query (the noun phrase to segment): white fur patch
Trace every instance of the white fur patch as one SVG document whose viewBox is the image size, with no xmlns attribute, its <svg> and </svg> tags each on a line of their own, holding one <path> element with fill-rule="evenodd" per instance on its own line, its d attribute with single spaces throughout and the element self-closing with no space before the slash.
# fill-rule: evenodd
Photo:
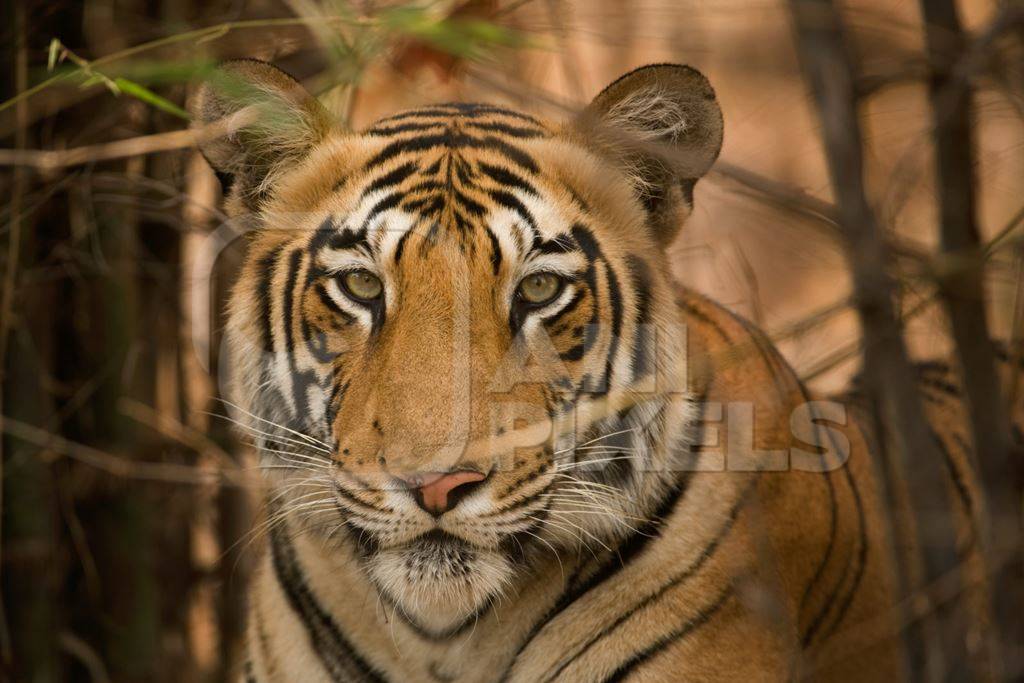
<svg viewBox="0 0 1024 683">
<path fill-rule="evenodd" d="M 454 542 L 440 542 L 428 536 L 408 545 L 384 550 L 374 554 L 366 565 L 372 580 L 405 614 L 419 624 L 433 630 L 442 631 L 462 622 L 492 599 L 500 595 L 509 584 L 512 574 L 512 566 L 502 554 Z"/>
<path fill-rule="evenodd" d="M 626 132 L 642 141 L 664 140 L 674 144 L 688 128 L 688 117 L 682 103 L 669 97 L 664 91 L 656 88 L 649 88 L 631 93 L 614 104 L 608 111 L 605 121 L 611 127 Z"/>
</svg>

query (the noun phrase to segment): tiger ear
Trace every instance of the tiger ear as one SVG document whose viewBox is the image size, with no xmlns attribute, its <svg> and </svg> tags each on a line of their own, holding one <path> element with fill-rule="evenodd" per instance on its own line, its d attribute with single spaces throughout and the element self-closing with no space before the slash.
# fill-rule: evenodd
<svg viewBox="0 0 1024 683">
<path fill-rule="evenodd" d="M 698 71 L 688 66 L 669 64 L 659 64 L 641 67 L 624 75 L 606 87 L 579 116 L 576 126 L 588 140 L 620 166 L 629 179 L 648 213 L 657 238 L 663 244 L 670 243 L 692 208 L 694 185 L 710 168 L 719 154 L 723 137 L 723 119 L 714 91 L 706 78 Z"/>
<path fill-rule="evenodd" d="M 322 105 L 292 77 L 268 63 L 250 58 L 224 62 L 194 93 L 189 102 L 193 128 L 201 129 L 219 122 L 227 132 L 214 138 L 204 138 L 199 148 L 222 182 L 225 193 L 238 198 L 250 209 L 266 196 L 274 178 L 279 172 L 307 155 L 327 134 L 331 127 L 330 116 Z"/>
</svg>

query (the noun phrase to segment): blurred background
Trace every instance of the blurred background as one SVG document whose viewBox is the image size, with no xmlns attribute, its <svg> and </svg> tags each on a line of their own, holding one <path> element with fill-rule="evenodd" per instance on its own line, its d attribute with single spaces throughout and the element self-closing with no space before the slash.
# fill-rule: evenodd
<svg viewBox="0 0 1024 683">
<path fill-rule="evenodd" d="M 184 104 L 189 85 L 222 59 L 246 56 L 273 61 L 317 93 L 343 123 L 358 128 L 404 107 L 451 100 L 500 102 L 557 120 L 570 116 L 616 76 L 648 62 L 693 64 L 711 79 L 724 112 L 727 132 L 719 164 L 697 187 L 695 211 L 671 255 L 678 277 L 763 326 L 817 393 L 840 391 L 858 369 L 861 347 L 842 242 L 838 241 L 820 119 L 801 67 L 789 4 L 780 0 L 482 0 L 403 3 L 377 0 L 16 0 L 3 4 L 0 109 L 0 167 L 2 498 L 0 678 L 22 681 L 225 681 L 242 628 L 242 596 L 258 545 L 251 531 L 258 510 L 251 447 L 233 435 L 218 396 L 224 299 L 244 245 L 223 225 L 217 181 L 191 146 Z M 840 7 L 855 70 L 868 198 L 894 251 L 901 319 L 914 357 L 942 356 L 950 350 L 933 283 L 938 216 L 924 27 L 917 2 L 851 0 Z M 1024 202 L 1024 28 L 1018 1 L 964 0 L 958 4 L 970 60 L 964 74 L 974 91 L 975 216 L 985 247 L 985 297 L 990 331 L 1001 338 L 1018 339 L 1024 312 L 1020 227 Z"/>
</svg>

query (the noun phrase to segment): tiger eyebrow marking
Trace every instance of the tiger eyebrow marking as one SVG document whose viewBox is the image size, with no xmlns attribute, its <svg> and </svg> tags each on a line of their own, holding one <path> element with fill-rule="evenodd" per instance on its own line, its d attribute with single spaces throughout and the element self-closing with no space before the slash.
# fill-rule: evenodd
<svg viewBox="0 0 1024 683">
<path fill-rule="evenodd" d="M 357 230 L 346 224 L 340 226 L 335 222 L 336 217 L 332 215 L 327 217 L 315 231 L 309 242 L 307 249 L 308 253 L 315 256 L 319 251 L 326 247 L 333 249 L 369 248 L 366 224 Z"/>
<path fill-rule="evenodd" d="M 531 250 L 532 251 L 544 254 L 563 254 L 582 250 L 578 242 L 569 234 L 563 234 L 555 237 L 549 240 L 542 240 L 539 235 L 535 235 Z"/>
<path fill-rule="evenodd" d="M 345 225 L 339 233 L 332 235 L 329 241 L 329 246 L 333 249 L 352 249 L 358 247 L 368 247 L 367 232 L 365 224 L 361 229 L 355 231 Z"/>
<path fill-rule="evenodd" d="M 513 194 L 505 190 L 491 190 L 486 194 L 495 202 L 500 206 L 509 210 L 519 215 L 523 222 L 525 222 L 535 236 L 537 232 L 537 226 L 536 221 L 529 209 Z"/>
<path fill-rule="evenodd" d="M 376 217 L 383 213 L 399 206 L 403 198 L 398 192 L 390 194 L 379 201 L 371 208 L 363 222 L 361 229 L 364 234 L 370 225 Z"/>
</svg>

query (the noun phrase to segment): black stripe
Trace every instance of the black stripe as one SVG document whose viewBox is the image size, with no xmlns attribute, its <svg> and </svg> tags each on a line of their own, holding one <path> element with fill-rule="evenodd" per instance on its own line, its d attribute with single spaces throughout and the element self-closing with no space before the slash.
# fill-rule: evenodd
<svg viewBox="0 0 1024 683">
<path fill-rule="evenodd" d="M 325 411 L 325 423 L 329 432 L 336 419 L 342 402 L 350 384 L 348 380 L 341 382 L 336 370 L 332 375 L 332 380 L 333 384 Z M 335 452 L 338 448 L 335 444 Z"/>
<path fill-rule="evenodd" d="M 581 360 L 584 354 L 584 346 L 582 342 L 568 350 L 559 354 L 559 358 L 564 361 L 575 362 Z"/>
<path fill-rule="evenodd" d="M 292 250 L 288 260 L 288 269 L 282 298 L 283 304 L 283 322 L 285 341 L 285 351 L 292 357 L 294 350 L 293 314 L 295 290 L 301 265 L 303 253 L 301 250 Z"/>
<path fill-rule="evenodd" d="M 334 620 L 318 602 L 309 587 L 283 525 L 273 525 L 271 532 L 271 552 L 275 573 L 290 606 L 306 629 L 307 637 L 312 648 L 333 680 L 339 683 L 384 683 L 384 679 L 360 655 L 344 635 Z"/>
<path fill-rule="evenodd" d="M 498 507 L 479 517 L 479 519 L 488 519 L 527 507 L 535 502 L 543 495 L 549 492 L 554 485 L 555 480 L 552 480 L 539 490 L 503 507 Z M 503 498 L 507 499 L 513 494 L 518 492 L 537 479 L 542 472 L 538 470 L 532 475 L 523 477 L 503 492 Z M 532 526 L 541 527 L 542 522 L 538 522 Z M 546 514 L 546 510 L 542 511 Z"/>
<path fill-rule="evenodd" d="M 438 123 L 448 123 L 448 118 L 454 115 L 454 112 L 445 105 L 434 105 L 434 106 L 411 110 L 391 115 L 378 120 L 369 130 L 372 130 L 384 123 L 389 122 L 406 120 L 412 118 L 440 118 L 443 120 Z"/>
<path fill-rule="evenodd" d="M 482 122 L 472 121 L 467 124 L 470 128 L 481 131 L 502 133 L 514 137 L 527 139 L 541 137 L 547 135 L 542 129 L 521 127 L 497 122 Z"/>
<path fill-rule="evenodd" d="M 368 521 L 382 521 L 377 515 L 386 515 L 394 512 L 392 508 L 380 508 L 370 502 L 364 501 L 335 481 L 333 484 L 333 490 L 341 500 L 336 501 L 336 506 L 345 511 L 344 517 L 350 517 L 353 513 L 358 514 L 359 510 L 354 511 L 344 506 L 341 501 L 343 500 L 348 502 L 354 507 L 373 513 L 372 515 L 367 515 Z"/>
<path fill-rule="evenodd" d="M 261 312 L 260 319 L 263 344 L 263 351 L 273 353 L 275 349 L 272 330 L 273 302 L 271 291 L 274 276 L 276 272 L 276 262 L 283 248 L 278 247 L 258 260 L 257 265 L 259 272 L 259 281 L 257 287 L 257 297 Z"/>
<path fill-rule="evenodd" d="M 838 582 L 823 603 L 817 614 L 811 619 L 801 641 L 802 646 L 808 647 L 819 632 L 826 634 L 833 633 L 845 616 L 860 584 L 866 569 L 868 548 L 866 526 L 863 504 L 857 485 L 853 478 L 849 467 L 842 467 L 845 480 L 854 498 L 857 517 L 858 551 L 851 555 L 851 560 L 856 566 L 851 585 L 845 595 L 837 601 L 836 598 L 844 582 L 849 569 L 849 563 Z M 790 379 L 798 388 L 805 403 L 811 402 L 805 386 L 796 377 L 788 365 L 782 365 L 781 372 L 787 373 Z M 834 605 L 839 605 L 836 615 L 830 627 L 822 631 L 823 622 Z M 824 472 L 823 476 L 830 479 L 832 472 Z M 836 450 L 834 442 L 831 451 Z M 830 432 L 825 432 L 831 437 Z"/>
<path fill-rule="evenodd" d="M 339 355 L 331 352 L 328 347 L 327 334 L 317 325 L 311 325 L 304 316 L 301 321 L 302 335 L 307 348 L 316 361 L 322 364 L 326 364 L 331 362 Z"/>
<path fill-rule="evenodd" d="M 688 302 L 679 299 L 677 303 L 686 313 L 710 326 L 725 342 L 731 345 L 734 343 L 730 335 L 726 332 L 722 326 L 706 314 L 698 309 Z"/>
<path fill-rule="evenodd" d="M 579 249 L 579 247 L 570 235 L 560 235 L 550 240 L 543 240 L 537 235 L 531 248 L 533 251 L 544 254 L 565 254 Z"/>
<path fill-rule="evenodd" d="M 728 309 L 714 304 L 705 298 L 697 300 L 710 305 L 728 316 L 746 332 L 751 343 L 760 356 L 768 370 L 778 397 L 784 401 L 789 394 L 789 390 L 783 381 L 785 376 L 789 375 L 788 367 L 769 340 L 764 336 L 763 332 L 748 320 Z M 699 313 L 697 307 L 691 304 L 688 309 L 692 312 L 698 313 L 701 319 L 721 329 L 708 314 Z M 793 375 L 793 381 L 799 382 Z"/>
<path fill-rule="evenodd" d="M 832 635 L 843 621 L 855 596 L 866 569 L 868 547 L 865 530 L 861 529 L 861 536 L 853 563 L 856 567 L 851 585 L 843 597 L 837 601 L 838 607 L 831 624 L 826 628 L 822 632 L 825 639 Z M 847 570 L 846 569 L 840 582 L 845 581 Z M 854 489 L 855 497 L 859 500 L 859 493 Z"/>
<path fill-rule="evenodd" d="M 434 192 L 441 191 L 447 188 L 447 185 L 436 180 L 430 179 L 416 183 L 405 190 L 405 194 L 411 194 L 417 192 Z"/>
<path fill-rule="evenodd" d="M 538 166 L 531 156 L 522 150 L 497 137 L 490 136 L 486 136 L 476 148 L 487 149 L 500 152 L 510 160 L 531 173 L 536 174 L 539 170 Z"/>
<path fill-rule="evenodd" d="M 456 132 L 449 129 L 442 134 L 416 136 L 391 142 L 363 165 L 366 170 L 373 170 L 392 158 L 404 153 L 420 152 L 443 146 L 450 149 L 465 148 L 494 151 L 500 153 L 509 160 L 531 173 L 536 173 L 539 169 L 532 157 L 522 150 L 497 137 L 489 136 L 479 138 Z"/>
<path fill-rule="evenodd" d="M 583 279 L 591 291 L 594 302 L 590 319 L 586 327 L 586 333 L 584 341 L 585 350 L 591 349 L 596 342 L 599 334 L 599 316 L 600 308 L 597 295 L 596 263 L 603 258 L 602 253 L 591 231 L 581 224 L 577 223 L 571 229 L 571 235 L 582 250 L 588 262 L 588 267 Z M 585 392 L 598 394 L 607 393 L 607 384 L 595 385 L 588 373 L 580 382 L 579 393 Z"/>
<path fill-rule="evenodd" d="M 563 329 L 553 329 L 556 324 L 574 311 L 585 296 L 586 290 L 582 288 L 578 288 L 568 303 L 561 309 L 551 317 L 544 320 L 545 327 L 552 328 L 551 334 L 554 336 L 564 331 Z"/>
<path fill-rule="evenodd" d="M 310 254 L 315 256 L 330 240 L 337 233 L 337 226 L 335 225 L 333 216 L 328 216 L 320 225 L 314 233 L 309 242 L 308 246 L 308 250 Z"/>
<path fill-rule="evenodd" d="M 832 480 L 831 473 L 827 473 L 824 477 L 829 495 L 829 510 L 830 520 L 829 535 L 825 550 L 811 578 L 805 588 L 801 600 L 799 609 L 802 613 L 808 603 L 812 592 L 822 578 L 835 549 L 835 543 L 838 530 L 838 513 L 835 486 Z M 801 635 L 801 642 L 805 645 L 809 642 L 810 628 Z M 812 627 L 816 628 L 812 622 Z"/>
<path fill-rule="evenodd" d="M 413 123 L 407 123 L 390 126 L 375 126 L 366 131 L 368 136 L 381 137 L 391 136 L 407 132 L 428 130 L 442 126 L 449 122 L 445 119 L 437 120 Z"/>
<path fill-rule="evenodd" d="M 322 304 L 326 306 L 332 313 L 343 319 L 346 324 L 350 324 L 356 321 L 356 318 L 338 306 L 336 302 L 331 297 L 322 282 L 315 285 L 315 290 Z"/>
<path fill-rule="evenodd" d="M 652 352 L 651 345 L 654 340 L 653 330 L 649 329 L 651 325 L 650 311 L 652 282 L 650 272 L 646 262 L 632 254 L 626 257 L 637 302 L 637 311 L 635 333 L 632 352 L 632 365 L 633 379 L 637 380 L 647 375 L 652 369 L 653 364 L 651 358 Z"/>
<path fill-rule="evenodd" d="M 689 476 L 680 476 L 665 494 L 652 516 L 630 536 L 620 544 L 607 560 L 585 581 L 577 583 L 572 579 L 567 584 L 567 588 L 549 611 L 533 626 L 514 656 L 510 665 L 501 680 L 506 681 L 518 657 L 536 637 L 540 631 L 562 612 L 588 593 L 612 578 L 628 566 L 649 547 L 652 542 L 660 537 L 665 528 L 665 523 L 685 491 L 690 480 Z"/>
<path fill-rule="evenodd" d="M 652 645 L 639 652 L 622 664 L 610 675 L 604 679 L 602 683 L 617 683 L 624 680 L 638 668 L 659 654 L 670 646 L 678 642 L 709 621 L 717 613 L 733 594 L 733 588 L 731 585 L 720 594 L 716 600 L 700 611 L 693 617 L 672 632 L 661 637 Z"/>
<path fill-rule="evenodd" d="M 472 103 L 444 103 L 399 113 L 378 120 L 373 126 L 378 126 L 384 122 L 403 120 L 410 118 L 427 117 L 451 117 L 457 115 L 469 117 L 480 117 L 492 114 L 501 115 L 526 121 L 541 126 L 540 122 L 534 117 L 515 111 L 492 105 Z"/>
<path fill-rule="evenodd" d="M 304 254 L 302 249 L 294 249 L 289 258 L 289 266 L 286 283 L 283 292 L 283 321 L 285 340 L 285 349 L 287 354 L 292 384 L 293 405 L 296 417 L 306 416 L 310 414 L 308 394 L 308 388 L 316 383 L 315 373 L 311 370 L 299 370 L 296 359 L 296 347 L 294 339 L 294 308 L 295 298 L 298 294 L 297 287 L 299 272 Z"/>
<path fill-rule="evenodd" d="M 583 656 L 599 641 L 606 637 L 634 615 L 664 597 L 667 592 L 677 587 L 695 575 L 714 554 L 733 527 L 741 509 L 746 502 L 748 487 L 731 510 L 728 518 L 712 540 L 708 543 L 694 562 L 685 569 L 674 576 L 657 590 L 623 613 L 614 621 L 606 626 L 588 640 L 585 644 L 566 660 L 550 675 L 543 680 L 548 683 L 556 678 L 569 666 Z"/>
<path fill-rule="evenodd" d="M 363 223 L 362 230 L 364 235 L 370 224 L 373 219 L 380 214 L 396 207 L 402 202 L 403 195 L 399 193 L 391 193 L 377 202 L 371 209 Z"/>
<path fill-rule="evenodd" d="M 487 193 L 492 199 L 501 206 L 519 214 L 535 234 L 537 231 L 537 226 L 534 217 L 527 207 L 516 197 L 512 194 L 503 190 L 492 190 Z"/>
<path fill-rule="evenodd" d="M 485 231 L 490 243 L 491 250 L 490 259 L 493 274 L 497 276 L 499 272 L 502 261 L 502 253 L 500 248 L 500 244 L 496 236 L 489 226 L 484 226 Z"/>
<path fill-rule="evenodd" d="M 466 116 L 475 117 L 479 117 L 493 114 L 506 116 L 530 122 L 536 125 L 541 125 L 539 121 L 535 118 L 517 111 L 494 105 L 482 103 L 471 103 L 456 102 L 454 103 L 447 103 L 438 106 L 453 109 Z"/>
<path fill-rule="evenodd" d="M 402 204 L 402 209 L 411 213 L 420 213 L 424 217 L 429 217 L 438 214 L 444 207 L 445 199 L 443 195 L 439 194 L 434 194 L 411 199 L 406 199 Z"/>
<path fill-rule="evenodd" d="M 411 227 L 400 237 L 396 246 L 394 257 L 395 264 L 399 262 L 403 254 L 406 242 L 413 231 Z"/>
<path fill-rule="evenodd" d="M 361 197 L 364 198 L 374 192 L 390 187 L 396 186 L 408 178 L 411 174 L 417 170 L 418 166 L 415 162 L 409 161 L 397 167 L 388 173 L 373 180 L 362 192 Z"/>
<path fill-rule="evenodd" d="M 477 202 L 457 189 L 453 188 L 451 195 L 465 210 L 476 217 L 480 217 L 484 216 L 487 210 L 483 205 Z"/>
<path fill-rule="evenodd" d="M 483 162 L 479 162 L 478 166 L 481 171 L 497 183 L 505 187 L 513 188 L 535 196 L 537 195 L 536 189 L 527 181 L 520 176 L 504 168 L 496 166 Z"/>
<path fill-rule="evenodd" d="M 613 368 L 617 353 L 623 321 L 623 304 L 618 279 L 611 264 L 605 259 L 605 265 L 608 284 L 608 295 L 612 310 L 612 336 L 608 355 L 605 366 L 604 377 L 601 386 L 604 393 L 608 391 L 612 381 Z"/>
<path fill-rule="evenodd" d="M 328 239 L 328 243 L 331 249 L 341 250 L 352 249 L 360 247 L 368 249 L 369 245 L 367 238 L 367 221 L 360 230 L 353 230 L 347 226 L 343 227 L 341 232 L 333 235 Z"/>
<path fill-rule="evenodd" d="M 864 515 L 863 504 L 858 487 L 849 472 L 849 468 L 843 468 L 846 473 L 846 478 L 854 498 L 858 521 L 858 548 L 855 560 L 856 567 L 853 579 L 849 588 L 846 593 L 838 602 L 839 606 L 832 622 L 823 632 L 823 638 L 827 638 L 835 632 L 845 617 L 860 586 L 867 567 L 867 557 L 869 549 Z"/>
</svg>

